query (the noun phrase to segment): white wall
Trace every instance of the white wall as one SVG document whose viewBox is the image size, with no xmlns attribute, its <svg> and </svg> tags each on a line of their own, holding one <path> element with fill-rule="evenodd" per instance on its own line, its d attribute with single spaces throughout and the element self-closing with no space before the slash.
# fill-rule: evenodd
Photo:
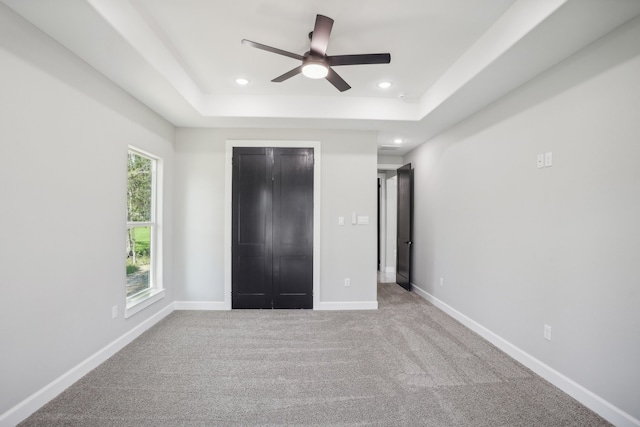
<svg viewBox="0 0 640 427">
<path fill-rule="evenodd" d="M 380 204 L 379 211 L 379 217 L 380 227 L 378 232 L 379 236 L 378 248 L 379 252 L 379 271 L 385 272 L 387 261 L 387 256 L 386 252 L 387 244 L 387 199 L 386 178 L 385 174 L 378 171 L 379 189 Z"/>
<path fill-rule="evenodd" d="M 176 269 L 176 301 L 206 301 L 219 302 L 224 300 L 224 237 L 225 145 L 227 140 L 289 140 L 321 142 L 321 220 L 320 301 L 324 303 L 376 303 L 376 223 L 377 219 L 376 172 L 376 134 L 371 132 L 253 129 L 178 129 L 176 136 L 175 229 Z M 351 212 L 371 217 L 369 226 L 352 226 L 350 222 Z M 346 226 L 338 226 L 338 216 L 345 216 Z M 351 287 L 344 287 L 345 277 L 351 278 Z"/>
<path fill-rule="evenodd" d="M 395 175 L 386 179 L 385 182 L 387 196 L 386 211 L 386 260 L 385 271 L 391 273 L 395 272 L 396 268 L 397 227 L 397 176 Z"/>
<path fill-rule="evenodd" d="M 382 155 L 378 155 L 378 161 L 379 169 L 384 170 L 395 170 L 403 165 L 403 160 L 402 156 Z"/>
<path fill-rule="evenodd" d="M 640 420 L 640 171 L 640 19 L 634 20 L 455 127 L 431 140 L 405 157 L 415 168 L 415 220 L 413 278 L 415 285 L 630 415 Z M 553 151 L 553 167 L 536 169 L 536 154 Z M 552 325 L 552 341 L 543 340 L 543 324 Z M 444 287 L 438 286 L 440 276 L 444 278 Z"/>
<path fill-rule="evenodd" d="M 172 301 L 172 223 L 173 128 L 80 60 L 0 4 L 0 359 L 0 416 L 4 413 L 148 318 Z M 128 143 L 162 156 L 165 161 L 165 284 L 168 292 L 164 300 L 126 320 L 122 318 L 125 302 L 124 239 L 126 228 L 126 160 Z M 110 308 L 118 304 L 120 316 L 112 321 Z"/>
</svg>

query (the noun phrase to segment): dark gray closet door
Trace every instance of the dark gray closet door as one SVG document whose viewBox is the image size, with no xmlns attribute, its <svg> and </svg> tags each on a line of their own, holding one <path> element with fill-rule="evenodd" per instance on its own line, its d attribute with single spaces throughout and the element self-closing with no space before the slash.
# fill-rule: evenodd
<svg viewBox="0 0 640 427">
<path fill-rule="evenodd" d="M 234 148 L 233 158 L 232 221 L 233 240 L 232 245 L 232 308 L 313 308 L 313 148 Z"/>
</svg>

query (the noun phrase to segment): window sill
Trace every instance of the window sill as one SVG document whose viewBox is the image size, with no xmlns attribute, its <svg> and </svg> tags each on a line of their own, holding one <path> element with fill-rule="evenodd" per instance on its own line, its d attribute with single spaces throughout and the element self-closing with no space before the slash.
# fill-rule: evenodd
<svg viewBox="0 0 640 427">
<path fill-rule="evenodd" d="M 128 318 L 132 316 L 153 304 L 158 301 L 164 298 L 164 289 L 156 289 L 154 290 L 150 290 L 127 301 L 127 304 L 124 317 Z"/>
</svg>

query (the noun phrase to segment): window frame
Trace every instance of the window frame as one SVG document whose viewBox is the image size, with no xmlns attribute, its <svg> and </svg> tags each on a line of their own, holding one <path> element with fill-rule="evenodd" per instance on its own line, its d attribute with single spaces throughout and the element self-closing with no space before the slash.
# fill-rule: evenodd
<svg viewBox="0 0 640 427">
<path fill-rule="evenodd" d="M 159 157 L 133 146 L 128 146 L 127 159 L 131 154 L 151 160 L 151 194 L 150 221 L 129 221 L 128 206 L 126 208 L 126 231 L 132 228 L 143 227 L 150 227 L 150 254 L 149 287 L 130 296 L 126 296 L 126 272 L 125 276 L 125 295 L 126 301 L 125 318 L 129 317 L 158 301 L 164 297 L 164 292 L 162 276 L 162 194 L 163 160 Z"/>
</svg>

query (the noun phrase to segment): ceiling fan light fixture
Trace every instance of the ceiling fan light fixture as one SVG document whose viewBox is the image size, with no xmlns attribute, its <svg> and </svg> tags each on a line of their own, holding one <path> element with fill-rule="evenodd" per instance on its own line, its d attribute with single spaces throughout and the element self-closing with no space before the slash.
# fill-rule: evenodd
<svg viewBox="0 0 640 427">
<path fill-rule="evenodd" d="M 321 62 L 309 61 L 302 67 L 302 72 L 306 77 L 314 79 L 319 79 L 324 78 L 328 75 L 329 69 L 325 64 Z"/>
<path fill-rule="evenodd" d="M 245 78 L 236 78 L 235 80 L 236 84 L 240 85 L 241 86 L 247 85 L 249 82 L 249 80 Z"/>
<path fill-rule="evenodd" d="M 376 64 L 388 64 L 391 60 L 390 53 L 339 55 L 327 56 L 327 50 L 334 20 L 326 16 L 317 14 L 313 31 L 309 34 L 310 42 L 310 49 L 302 55 L 244 39 L 240 40 L 242 44 L 294 59 L 302 62 L 300 65 L 271 80 L 271 82 L 280 83 L 297 75 L 302 74 L 309 78 L 316 79 L 325 79 L 341 92 L 351 89 L 350 85 L 333 69 L 334 66 Z"/>
</svg>

